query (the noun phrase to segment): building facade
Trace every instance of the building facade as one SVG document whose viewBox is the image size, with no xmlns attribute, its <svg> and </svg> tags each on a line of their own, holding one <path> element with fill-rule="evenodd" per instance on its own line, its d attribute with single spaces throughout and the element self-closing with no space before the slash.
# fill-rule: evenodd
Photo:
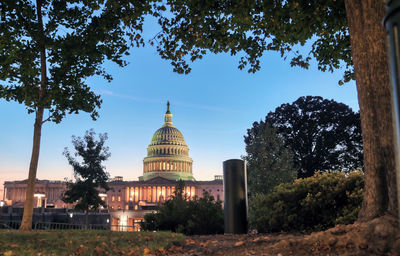
<svg viewBox="0 0 400 256">
<path fill-rule="evenodd" d="M 40 180 L 36 180 L 34 198 L 34 207 L 39 207 L 69 208 L 71 205 L 64 203 L 61 199 L 63 194 L 66 189 L 66 183 L 62 181 Z M 5 181 L 4 186 L 3 200 L 7 205 L 19 207 L 23 207 L 26 197 L 27 180 L 21 181 Z"/>
<path fill-rule="evenodd" d="M 143 175 L 139 177 L 138 181 L 124 181 L 122 176 L 115 177 L 109 184 L 110 190 L 106 193 L 99 194 L 107 203 L 111 218 L 111 224 L 114 226 L 133 226 L 137 228 L 146 213 L 153 212 L 157 205 L 168 199 L 174 194 L 178 180 L 182 180 L 186 183 L 184 190 L 189 200 L 195 197 L 202 197 L 205 192 L 209 193 L 217 200 L 223 201 L 224 196 L 222 175 L 216 175 L 213 181 L 196 181 L 192 173 L 193 161 L 189 156 L 189 149 L 181 132 L 172 124 L 172 115 L 169 102 L 167 104 L 167 110 L 164 116 L 164 123 L 160 129 L 156 130 L 147 149 L 147 156 L 143 161 Z M 62 202 L 61 198 L 66 188 L 66 183 L 61 181 L 37 180 L 35 187 L 35 206 L 40 207 L 69 208 L 73 207 Z M 4 196 L 3 200 L 9 205 L 22 206 L 25 201 L 27 181 L 6 181 L 4 185 Z"/>
</svg>

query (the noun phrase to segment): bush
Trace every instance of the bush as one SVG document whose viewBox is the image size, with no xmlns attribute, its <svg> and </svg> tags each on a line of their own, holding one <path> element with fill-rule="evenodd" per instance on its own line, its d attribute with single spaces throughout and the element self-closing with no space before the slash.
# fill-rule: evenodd
<svg viewBox="0 0 400 256">
<path fill-rule="evenodd" d="M 352 224 L 357 218 L 358 212 L 361 206 L 363 196 L 364 176 L 362 172 L 356 171 L 348 174 L 342 173 L 318 173 L 311 177 L 303 179 L 298 179 L 292 184 L 282 184 L 276 187 L 273 192 L 267 195 L 259 194 L 252 197 L 250 203 L 250 226 L 261 232 L 298 231 L 304 232 L 319 231 L 332 227 L 337 224 Z"/>
<path fill-rule="evenodd" d="M 220 201 L 215 201 L 214 197 L 205 192 L 202 198 L 195 197 L 193 200 L 188 200 L 179 188 L 181 186 L 177 184 L 177 191 L 172 199 L 165 201 L 165 203 L 160 205 L 157 212 L 145 215 L 142 227 L 145 230 L 170 230 L 168 231 L 183 233 L 187 235 L 199 234 L 212 234 L 223 233 L 224 229 L 224 223 L 222 205 Z"/>
</svg>

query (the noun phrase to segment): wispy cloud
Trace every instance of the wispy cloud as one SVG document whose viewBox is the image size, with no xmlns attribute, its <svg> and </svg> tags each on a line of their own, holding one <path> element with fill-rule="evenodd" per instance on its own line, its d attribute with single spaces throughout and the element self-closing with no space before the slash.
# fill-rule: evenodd
<svg viewBox="0 0 400 256">
<path fill-rule="evenodd" d="M 119 94 L 108 90 L 99 90 L 95 92 L 98 93 L 102 95 L 106 95 L 116 97 L 130 100 L 135 101 L 141 102 L 156 103 L 162 103 L 161 101 L 147 98 L 141 97 L 135 97 L 135 96 Z"/>
<path fill-rule="evenodd" d="M 182 102 L 176 102 L 173 104 L 180 106 L 190 108 L 205 110 L 211 111 L 222 112 L 234 112 L 230 109 L 224 108 L 207 105 L 190 104 Z"/>
<path fill-rule="evenodd" d="M 129 95 L 125 95 L 117 93 L 107 90 L 99 90 L 95 92 L 98 93 L 102 95 L 106 95 L 121 98 L 139 102 L 153 103 L 158 104 L 163 104 L 166 102 L 159 100 L 151 99 L 143 97 L 138 97 Z M 218 107 L 209 105 L 205 105 L 193 104 L 182 102 L 176 101 L 178 102 L 173 102 L 173 105 L 181 106 L 187 108 L 198 109 L 216 112 L 236 112 L 231 109 Z"/>
</svg>

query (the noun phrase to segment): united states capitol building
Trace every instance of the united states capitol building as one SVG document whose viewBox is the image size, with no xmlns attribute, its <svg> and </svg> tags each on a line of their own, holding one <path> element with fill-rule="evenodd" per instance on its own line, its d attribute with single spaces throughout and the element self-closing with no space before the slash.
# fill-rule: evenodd
<svg viewBox="0 0 400 256">
<path fill-rule="evenodd" d="M 149 212 L 154 210 L 157 205 L 170 198 L 174 193 L 178 179 L 185 181 L 185 193 L 189 199 L 196 197 L 202 197 L 204 192 L 208 192 L 217 200 L 223 201 L 224 196 L 222 175 L 216 175 L 213 181 L 197 181 L 193 175 L 193 161 L 189 154 L 189 149 L 181 132 L 173 125 L 169 102 L 167 104 L 167 110 L 164 116 L 164 124 L 155 132 L 147 149 L 147 156 L 143 161 L 143 175 L 139 177 L 137 181 L 125 181 L 122 176 L 116 176 L 113 180 L 109 182 L 110 190 L 100 195 L 107 203 L 111 218 L 111 225 L 135 226 L 142 220 L 144 215 Z M 35 187 L 35 206 L 40 207 L 65 208 L 72 208 L 73 206 L 64 203 L 61 198 L 66 188 L 66 183 L 62 181 L 41 180 L 37 180 Z M 6 181 L 4 184 L 4 200 L 7 205 L 18 206 L 23 206 L 26 194 L 27 180 L 22 181 Z"/>
</svg>

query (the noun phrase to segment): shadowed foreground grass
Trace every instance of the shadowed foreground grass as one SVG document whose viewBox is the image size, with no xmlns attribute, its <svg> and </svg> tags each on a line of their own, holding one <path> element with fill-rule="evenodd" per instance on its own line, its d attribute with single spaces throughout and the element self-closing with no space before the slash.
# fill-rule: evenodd
<svg viewBox="0 0 400 256">
<path fill-rule="evenodd" d="M 165 232 L 118 232 L 91 230 L 43 231 L 21 232 L 13 230 L 0 230 L 0 255 L 8 256 L 17 255 L 113 255 L 144 255 L 156 253 L 159 254 L 163 252 L 165 248 L 184 243 L 184 236 L 180 234 Z"/>
</svg>

